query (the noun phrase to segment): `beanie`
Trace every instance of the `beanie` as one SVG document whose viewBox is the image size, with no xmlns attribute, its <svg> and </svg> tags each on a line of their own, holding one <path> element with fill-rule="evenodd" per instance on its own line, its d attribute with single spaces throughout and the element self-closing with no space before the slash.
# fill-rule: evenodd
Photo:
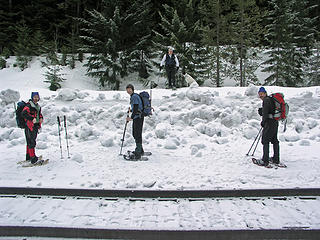
<svg viewBox="0 0 320 240">
<path fill-rule="evenodd" d="M 267 93 L 264 87 L 260 87 L 259 91 L 257 92 L 262 92 Z"/>
<path fill-rule="evenodd" d="M 168 50 L 174 51 L 174 49 L 171 45 L 170 47 L 169 45 Z"/>
<path fill-rule="evenodd" d="M 134 86 L 132 84 L 128 84 L 126 87 L 126 89 L 131 88 L 133 92 L 134 90 Z"/>
<path fill-rule="evenodd" d="M 40 96 L 38 92 L 32 92 L 31 95 L 31 99 L 33 99 L 33 97 L 37 95 L 39 98 L 40 100 Z"/>
</svg>

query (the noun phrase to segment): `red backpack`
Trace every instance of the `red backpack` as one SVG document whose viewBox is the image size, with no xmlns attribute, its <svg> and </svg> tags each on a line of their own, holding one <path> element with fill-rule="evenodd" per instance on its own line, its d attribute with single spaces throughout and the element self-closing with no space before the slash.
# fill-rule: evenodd
<svg viewBox="0 0 320 240">
<path fill-rule="evenodd" d="M 284 121 L 287 117 L 289 113 L 289 106 L 284 100 L 284 95 L 281 93 L 275 93 L 270 95 L 274 101 L 275 105 L 275 112 L 273 116 L 274 119 L 276 120 L 280 120 Z"/>
</svg>

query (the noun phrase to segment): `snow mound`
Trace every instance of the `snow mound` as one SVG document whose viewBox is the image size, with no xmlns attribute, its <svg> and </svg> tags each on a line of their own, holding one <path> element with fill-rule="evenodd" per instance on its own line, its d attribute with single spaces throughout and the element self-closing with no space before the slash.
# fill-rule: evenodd
<svg viewBox="0 0 320 240">
<path fill-rule="evenodd" d="M 4 90 L 0 92 L 0 96 L 1 102 L 5 104 L 6 105 L 8 104 L 17 102 L 20 98 L 20 93 L 17 91 L 10 89 L 6 89 L 8 90 Z"/>
</svg>

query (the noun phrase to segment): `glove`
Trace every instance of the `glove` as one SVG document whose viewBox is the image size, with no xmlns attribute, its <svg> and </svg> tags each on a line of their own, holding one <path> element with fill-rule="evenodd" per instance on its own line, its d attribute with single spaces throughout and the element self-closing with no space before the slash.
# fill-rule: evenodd
<svg viewBox="0 0 320 240">
<path fill-rule="evenodd" d="M 159 67 L 160 71 L 162 70 L 162 66 Z"/>
<path fill-rule="evenodd" d="M 263 116 L 262 109 L 263 108 L 259 108 L 258 110 L 258 114 L 261 116 Z"/>
<path fill-rule="evenodd" d="M 176 66 L 176 71 L 180 70 L 179 69 L 179 65 L 177 68 Z"/>
<path fill-rule="evenodd" d="M 260 123 L 261 127 L 264 127 L 264 121 L 261 121 L 261 125 Z"/>
</svg>

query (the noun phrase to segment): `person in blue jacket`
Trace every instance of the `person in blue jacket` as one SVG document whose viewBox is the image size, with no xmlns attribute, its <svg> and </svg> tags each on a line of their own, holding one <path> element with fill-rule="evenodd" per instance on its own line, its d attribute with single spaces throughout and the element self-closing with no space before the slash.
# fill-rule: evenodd
<svg viewBox="0 0 320 240">
<path fill-rule="evenodd" d="M 126 90 L 130 97 L 131 112 L 132 112 L 131 116 L 126 118 L 127 122 L 128 122 L 132 120 L 133 122 L 133 136 L 135 140 L 136 146 L 134 153 L 136 159 L 140 159 L 144 152 L 142 145 L 142 133 L 144 118 L 143 113 L 142 115 L 143 105 L 142 100 L 140 96 L 136 93 L 134 93 L 134 87 L 131 83 L 126 86 Z"/>
</svg>

